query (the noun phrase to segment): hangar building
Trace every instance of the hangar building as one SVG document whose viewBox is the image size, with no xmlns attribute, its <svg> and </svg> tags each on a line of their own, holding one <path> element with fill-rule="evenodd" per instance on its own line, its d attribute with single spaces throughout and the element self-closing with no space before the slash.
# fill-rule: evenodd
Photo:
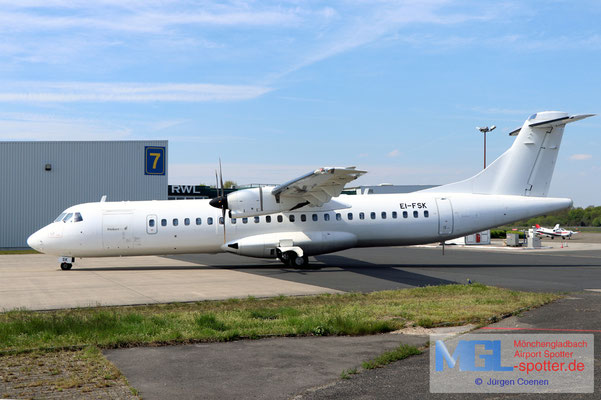
<svg viewBox="0 0 601 400">
<path fill-rule="evenodd" d="M 164 140 L 146 141 L 61 141 L 31 142 L 0 142 L 0 248 L 16 248 L 27 247 L 26 240 L 31 233 L 54 220 L 64 209 L 75 204 L 99 201 L 102 195 L 107 195 L 107 201 L 167 199 L 167 187 L 168 183 L 167 164 L 168 141 Z"/>
</svg>

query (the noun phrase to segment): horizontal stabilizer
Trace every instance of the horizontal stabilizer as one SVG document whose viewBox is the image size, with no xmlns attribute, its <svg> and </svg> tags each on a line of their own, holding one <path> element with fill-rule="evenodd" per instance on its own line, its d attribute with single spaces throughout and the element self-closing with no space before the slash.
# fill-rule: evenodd
<svg viewBox="0 0 601 400">
<path fill-rule="evenodd" d="M 552 119 L 544 121 L 541 121 L 529 124 L 528 126 L 532 127 L 541 128 L 550 128 L 563 125 L 597 115 L 595 114 L 583 114 L 581 115 L 567 116 L 559 118 Z M 509 133 L 509 136 L 517 136 L 520 131 L 523 127 L 519 127 Z"/>
</svg>

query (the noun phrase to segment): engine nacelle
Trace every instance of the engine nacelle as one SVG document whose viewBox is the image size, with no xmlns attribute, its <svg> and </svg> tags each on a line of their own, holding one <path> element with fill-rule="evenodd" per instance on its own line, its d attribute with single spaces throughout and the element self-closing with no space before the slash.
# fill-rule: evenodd
<svg viewBox="0 0 601 400">
<path fill-rule="evenodd" d="M 256 235 L 229 242 L 223 245 L 222 249 L 229 252 L 245 256 L 261 258 L 277 258 L 277 248 L 287 247 L 286 248 L 295 246 L 301 248 L 305 256 L 316 255 L 338 251 L 354 247 L 357 242 L 357 237 L 353 234 L 348 232 L 328 231 L 315 231 L 311 232 L 288 232 Z"/>
<path fill-rule="evenodd" d="M 245 189 L 230 193 L 227 197 L 227 207 L 230 211 L 233 218 L 249 217 L 289 211 L 300 203 L 298 199 L 283 197 L 278 199 L 271 193 L 275 186 L 266 186 L 264 187 Z"/>
</svg>

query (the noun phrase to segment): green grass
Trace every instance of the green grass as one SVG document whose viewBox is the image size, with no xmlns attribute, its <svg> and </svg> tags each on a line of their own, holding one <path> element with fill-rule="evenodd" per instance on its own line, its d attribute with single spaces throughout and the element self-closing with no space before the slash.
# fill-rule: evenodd
<svg viewBox="0 0 601 400">
<path fill-rule="evenodd" d="M 27 254 L 42 254 L 37 251 L 32 249 L 0 249 L 0 255 L 8 255 Z"/>
<path fill-rule="evenodd" d="M 351 375 L 359 374 L 357 368 L 349 368 L 351 369 L 346 369 L 342 371 L 340 377 L 343 379 L 350 379 Z"/>
<path fill-rule="evenodd" d="M 416 347 L 404 344 L 401 344 L 400 346 L 393 350 L 384 353 L 372 360 L 363 362 L 361 367 L 364 369 L 370 369 L 379 368 L 391 363 L 397 361 L 401 360 L 413 355 L 417 355 L 422 352 Z"/>
<path fill-rule="evenodd" d="M 0 314 L 0 354 L 42 349 L 73 348 L 95 345 L 104 348 L 209 341 L 226 341 L 241 338 L 255 338 L 272 336 L 343 335 L 362 335 L 389 332 L 412 325 L 426 326 L 459 325 L 467 323 L 484 324 L 510 314 L 541 305 L 559 298 L 557 294 L 520 292 L 477 284 L 467 285 L 451 285 L 366 293 L 356 293 L 299 297 L 256 298 L 126 307 L 104 307 L 44 312 L 17 310 Z"/>
</svg>

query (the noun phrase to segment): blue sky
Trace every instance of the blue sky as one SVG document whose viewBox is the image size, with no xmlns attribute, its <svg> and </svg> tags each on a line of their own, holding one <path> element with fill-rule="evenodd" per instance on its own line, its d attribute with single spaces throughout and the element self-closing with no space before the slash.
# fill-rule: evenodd
<svg viewBox="0 0 601 400">
<path fill-rule="evenodd" d="M 520 125 L 533 112 L 556 109 L 573 113 L 601 113 L 601 3 L 597 1 L 455 1 L 433 0 L 399 1 L 244 1 L 98 0 L 0 0 L 0 140 L 100 140 L 169 139 L 169 179 L 171 183 L 212 183 L 218 158 L 223 159 L 225 177 L 240 183 L 279 183 L 322 166 L 355 166 L 370 171 L 357 183 L 438 184 L 466 178 L 482 168 L 482 139 L 475 126 L 496 124 L 499 128 L 488 136 L 488 159 L 494 159 L 513 143 L 507 133 Z M 577 205 L 601 204 L 601 115 L 567 127 L 550 195 L 572 197 Z"/>
</svg>

